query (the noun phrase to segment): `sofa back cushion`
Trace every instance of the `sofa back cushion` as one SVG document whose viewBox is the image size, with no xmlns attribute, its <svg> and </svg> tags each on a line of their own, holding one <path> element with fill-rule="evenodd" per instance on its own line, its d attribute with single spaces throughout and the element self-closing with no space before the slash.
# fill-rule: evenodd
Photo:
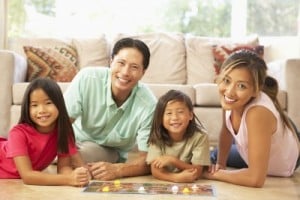
<svg viewBox="0 0 300 200">
<path fill-rule="evenodd" d="M 96 38 L 75 38 L 72 40 L 72 44 L 73 44 L 77 51 L 78 57 L 78 65 L 80 69 L 87 66 L 109 66 L 110 56 L 110 47 L 106 38 L 105 35 L 102 35 Z"/>
<path fill-rule="evenodd" d="M 149 48 L 151 53 L 149 66 L 142 80 L 143 82 L 148 83 L 157 83 L 178 84 L 182 84 L 186 83 L 186 63 L 185 56 L 186 58 L 184 39 L 184 34 L 152 33 L 147 34 L 133 35 L 119 34 L 113 39 L 113 44 L 118 40 L 125 37 L 130 37 L 134 38 L 139 39 L 146 43 Z"/>
<path fill-rule="evenodd" d="M 194 36 L 186 36 L 185 44 L 186 46 L 186 54 L 187 76 L 187 83 L 193 85 L 199 83 L 213 83 L 215 78 L 216 74 L 214 66 L 213 47 L 219 45 L 231 44 L 248 45 L 259 45 L 258 37 L 256 36 L 245 38 L 234 39 L 228 38 L 220 38 L 206 37 Z"/>
<path fill-rule="evenodd" d="M 72 46 L 71 40 L 69 39 L 65 39 L 47 38 L 16 38 L 16 39 L 9 41 L 9 50 L 11 50 L 26 57 L 25 53 L 23 49 L 24 46 L 31 46 L 40 48 L 43 47 L 50 48 L 54 48 L 58 46 L 63 46 L 68 45 Z"/>
</svg>

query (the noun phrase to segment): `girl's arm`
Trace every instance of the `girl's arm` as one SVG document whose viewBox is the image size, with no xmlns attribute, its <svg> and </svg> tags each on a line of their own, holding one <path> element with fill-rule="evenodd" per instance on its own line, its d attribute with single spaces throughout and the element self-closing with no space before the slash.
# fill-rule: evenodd
<svg viewBox="0 0 300 200">
<path fill-rule="evenodd" d="M 262 187 L 264 184 L 267 175 L 268 163 L 270 155 L 271 141 L 272 134 L 275 132 L 277 125 L 276 119 L 272 113 L 264 107 L 257 106 L 250 109 L 249 110 L 246 117 L 246 120 L 248 132 L 248 168 L 241 169 L 237 170 L 219 170 L 212 174 L 206 174 L 208 178 L 219 180 L 235 184 L 253 187 Z"/>
<path fill-rule="evenodd" d="M 200 165 L 195 165 L 187 163 L 175 157 L 164 155 L 166 156 L 161 156 L 152 161 L 151 166 L 151 171 L 153 176 L 159 179 L 168 181 L 177 182 L 192 182 L 199 178 L 202 174 L 202 169 L 204 168 Z M 173 166 L 181 170 L 181 172 L 177 173 L 170 172 L 166 170 L 165 171 L 165 167 L 170 165 Z"/>
<path fill-rule="evenodd" d="M 195 164 L 194 168 L 189 168 L 177 173 L 175 172 L 170 172 L 168 171 L 164 168 L 158 168 L 152 164 L 151 165 L 151 172 L 154 177 L 160 180 L 163 180 L 173 182 L 193 182 L 199 178 L 200 177 L 199 172 L 201 175 L 202 169 L 202 167 L 200 166 L 196 166 Z"/>
<path fill-rule="evenodd" d="M 32 169 L 32 165 L 30 160 L 28 156 L 15 156 L 14 159 L 15 164 L 20 175 L 22 179 L 25 184 L 38 185 L 61 185 L 82 186 L 88 184 L 88 170 L 84 168 L 78 168 L 74 170 L 67 166 L 70 162 L 70 157 L 59 158 L 58 163 L 58 171 L 60 171 L 60 174 L 50 174 L 45 172 L 34 170 Z"/>
</svg>

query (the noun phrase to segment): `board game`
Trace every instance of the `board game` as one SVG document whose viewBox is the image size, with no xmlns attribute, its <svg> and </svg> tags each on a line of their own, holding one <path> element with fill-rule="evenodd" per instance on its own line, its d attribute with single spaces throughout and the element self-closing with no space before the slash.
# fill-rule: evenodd
<svg viewBox="0 0 300 200">
<path fill-rule="evenodd" d="M 82 192 L 91 192 L 108 193 L 131 194 L 153 194 L 151 195 L 160 194 L 164 194 L 185 195 L 195 195 L 214 196 L 214 191 L 211 185 L 203 185 L 195 183 L 184 184 L 180 183 L 142 183 L 122 182 L 118 180 L 113 181 L 94 181 L 89 184 Z"/>
</svg>

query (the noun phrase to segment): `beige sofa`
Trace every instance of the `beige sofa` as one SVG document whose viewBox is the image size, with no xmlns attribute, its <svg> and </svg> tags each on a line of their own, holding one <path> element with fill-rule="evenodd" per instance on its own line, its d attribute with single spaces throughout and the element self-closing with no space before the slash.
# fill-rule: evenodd
<svg viewBox="0 0 300 200">
<path fill-rule="evenodd" d="M 150 66 L 142 80 L 150 86 L 157 98 L 170 89 L 178 89 L 183 91 L 190 96 L 194 104 L 195 112 L 199 119 L 203 122 L 209 133 L 211 145 L 216 145 L 221 122 L 221 112 L 217 90 L 216 86 L 213 82 L 215 77 L 214 60 L 212 49 L 214 45 L 256 45 L 260 42 L 256 36 L 245 38 L 236 39 L 203 37 L 173 33 L 150 33 L 152 34 L 128 35 L 119 34 L 111 39 L 109 39 L 103 35 L 96 38 L 76 38 L 66 39 L 44 38 L 16 39 L 10 42 L 8 50 L 0 50 L 0 82 L 2 83 L 0 87 L 0 134 L 5 137 L 12 125 L 16 124 L 20 114 L 20 105 L 24 91 L 28 84 L 25 80 L 27 64 L 23 48 L 24 45 L 29 45 L 41 47 L 52 47 L 64 44 L 70 44 L 76 48 L 78 56 L 78 65 L 79 69 L 87 66 L 108 66 L 110 57 L 110 50 L 114 42 L 121 37 L 130 36 L 141 39 L 150 47 L 151 55 Z M 297 105 L 300 100 L 299 90 L 300 84 L 300 55 L 298 55 L 298 49 L 294 51 L 292 55 L 299 58 L 291 59 L 287 59 L 279 53 L 283 52 L 281 46 L 269 44 L 265 45 L 264 54 L 265 59 L 271 69 L 270 74 L 274 75 L 280 82 L 281 91 L 278 96 L 282 105 L 289 115 L 300 128 L 300 114 Z M 297 48 L 298 41 L 290 39 L 290 45 Z M 67 88 L 69 83 L 59 83 L 63 90 Z M 280 60 L 275 62 L 276 58 L 280 58 Z"/>
</svg>

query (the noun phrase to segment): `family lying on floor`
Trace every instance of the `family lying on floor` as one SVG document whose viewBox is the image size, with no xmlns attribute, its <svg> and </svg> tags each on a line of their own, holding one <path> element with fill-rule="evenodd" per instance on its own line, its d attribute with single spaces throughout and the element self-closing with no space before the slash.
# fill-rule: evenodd
<svg viewBox="0 0 300 200">
<path fill-rule="evenodd" d="M 203 178 L 252 187 L 263 187 L 267 176 L 290 177 L 299 165 L 299 133 L 293 123 L 283 111 L 277 99 L 278 85 L 275 79 L 267 75 L 267 67 L 263 59 L 250 50 L 240 50 L 231 54 L 222 65 L 221 72 L 216 78 L 223 114 L 223 123 L 220 135 L 218 148 L 210 153 L 209 134 L 194 113 L 191 99 L 181 91 L 171 89 L 157 100 L 148 87 L 140 81 L 148 67 L 150 56 L 150 52 L 146 44 L 140 40 L 124 37 L 113 46 L 110 68 L 84 68 L 77 74 L 64 94 L 56 82 L 48 78 L 38 78 L 32 81 L 27 88 L 23 98 L 19 122 L 10 131 L 7 138 L 0 138 L 0 179 L 22 179 L 25 184 L 46 185 L 62 185 L 83 186 L 88 184 L 91 179 L 104 180 L 114 180 L 119 178 L 151 174 L 158 179 L 173 182 L 192 182 Z M 43 171 L 56 159 L 58 173 L 54 174 Z M 127 154 L 137 145 L 139 152 L 136 158 L 127 162 Z"/>
</svg>

